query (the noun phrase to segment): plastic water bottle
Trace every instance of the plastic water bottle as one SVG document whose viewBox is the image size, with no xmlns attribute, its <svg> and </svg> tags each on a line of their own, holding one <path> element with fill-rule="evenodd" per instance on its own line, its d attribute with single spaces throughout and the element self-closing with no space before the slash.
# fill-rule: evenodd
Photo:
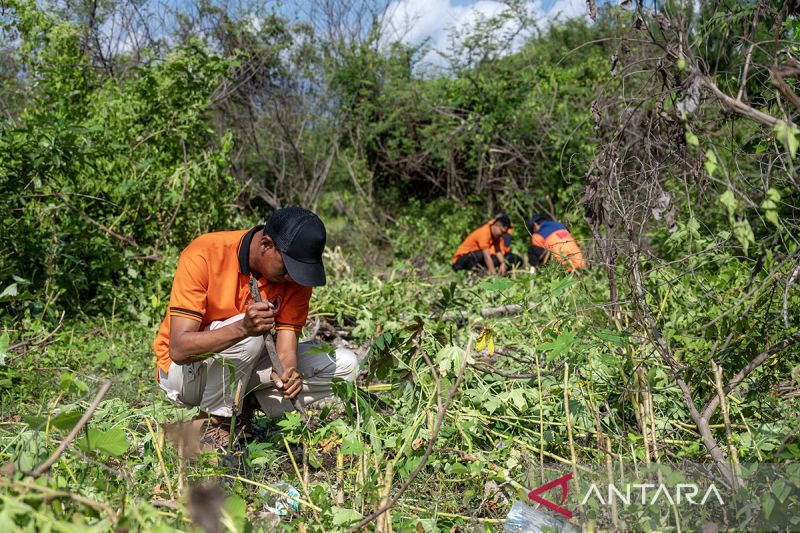
<svg viewBox="0 0 800 533">
<path fill-rule="evenodd" d="M 566 533 L 577 533 L 581 530 L 564 519 L 536 508 L 518 499 L 513 505 L 506 518 L 504 531 L 508 533 L 540 533 L 546 528 L 547 531 L 556 531 Z"/>
<path fill-rule="evenodd" d="M 280 516 L 284 516 L 298 510 L 299 506 L 299 502 L 295 498 L 299 498 L 299 493 L 297 489 L 288 483 L 282 482 L 278 482 L 269 486 L 285 495 L 280 495 L 262 488 L 259 493 L 264 503 L 265 510 Z"/>
</svg>

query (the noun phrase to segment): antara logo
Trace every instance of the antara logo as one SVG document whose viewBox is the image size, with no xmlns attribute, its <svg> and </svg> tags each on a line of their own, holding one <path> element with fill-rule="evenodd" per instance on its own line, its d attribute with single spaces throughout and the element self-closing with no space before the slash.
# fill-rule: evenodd
<svg viewBox="0 0 800 533">
<path fill-rule="evenodd" d="M 570 473 L 533 490 L 528 494 L 528 498 L 543 505 L 549 509 L 565 516 L 571 519 L 574 514 L 561 506 L 566 500 L 568 493 L 568 483 L 572 478 L 574 474 Z M 561 498 L 558 504 L 556 504 L 539 496 L 539 495 L 557 486 L 561 486 Z"/>
<path fill-rule="evenodd" d="M 692 483 L 682 484 L 676 484 L 674 496 L 670 488 L 663 484 L 627 484 L 620 488 L 613 484 L 607 485 L 607 498 L 603 498 L 603 493 L 596 484 L 592 483 L 587 490 L 580 504 L 584 505 L 591 499 L 595 499 L 602 505 L 610 504 L 615 500 L 625 506 L 637 503 L 642 505 L 655 504 L 662 500 L 670 505 L 680 505 L 686 503 L 694 505 L 705 505 L 708 500 L 716 500 L 720 505 L 724 505 L 721 495 L 712 483 L 704 493 L 698 485 Z M 569 481 L 573 478 L 573 474 L 569 473 L 533 490 L 528 494 L 528 498 L 570 519 L 574 516 L 572 512 L 562 506 L 567 498 L 569 490 Z M 561 487 L 561 496 L 559 502 L 555 503 L 544 498 L 540 495 L 556 487 Z M 703 493 L 702 500 L 698 497 Z"/>
</svg>

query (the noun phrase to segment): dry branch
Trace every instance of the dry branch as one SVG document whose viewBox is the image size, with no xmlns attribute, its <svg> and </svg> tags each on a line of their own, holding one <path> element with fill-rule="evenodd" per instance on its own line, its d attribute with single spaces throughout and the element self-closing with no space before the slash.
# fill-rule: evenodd
<svg viewBox="0 0 800 533">
<path fill-rule="evenodd" d="M 730 109 L 746 117 L 766 125 L 773 127 L 780 122 L 780 120 L 766 113 L 764 113 L 728 95 L 718 88 L 716 84 L 707 76 L 700 75 L 699 79 L 702 85 L 706 88 L 723 104 Z"/>
<path fill-rule="evenodd" d="M 89 420 L 111 386 L 111 381 L 106 381 L 101 387 L 94 399 L 87 410 L 77 423 L 65 438 L 53 454 L 43 463 L 33 471 L 30 475 L 35 478 L 40 476 L 48 470 L 56 462 L 72 441 Z"/>
<path fill-rule="evenodd" d="M 800 330 L 796 330 L 794 333 L 780 341 L 772 347 L 762 352 L 753 359 L 726 384 L 723 388 L 723 393 L 728 394 L 733 390 L 756 369 L 772 356 L 792 345 L 800 339 Z M 701 416 L 707 422 L 720 404 L 719 396 L 715 395 L 709 401 L 703 409 Z"/>
<path fill-rule="evenodd" d="M 800 76 L 800 63 L 795 59 L 790 59 L 788 62 L 775 68 L 771 69 L 770 74 L 772 82 L 781 93 L 798 109 L 800 109 L 800 98 L 785 81 L 784 78 L 789 77 L 796 77 Z"/>
</svg>

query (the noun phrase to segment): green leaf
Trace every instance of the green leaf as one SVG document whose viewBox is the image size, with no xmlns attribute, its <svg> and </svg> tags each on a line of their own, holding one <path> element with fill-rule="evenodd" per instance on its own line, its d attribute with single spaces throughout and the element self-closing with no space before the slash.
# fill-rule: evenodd
<svg viewBox="0 0 800 533">
<path fill-rule="evenodd" d="M 507 278 L 499 277 L 491 277 L 486 279 L 481 282 L 480 286 L 486 290 L 496 292 L 501 292 L 510 288 L 516 283 L 512 280 Z"/>
<path fill-rule="evenodd" d="M 513 389 L 510 394 L 510 398 L 518 410 L 524 410 L 527 405 L 526 399 L 525 399 L 523 391 L 520 389 Z"/>
<path fill-rule="evenodd" d="M 363 518 L 363 515 L 354 509 L 350 509 L 334 506 L 332 509 L 332 519 L 333 525 L 340 526 L 349 525 Z"/>
<path fill-rule="evenodd" d="M 439 367 L 440 373 L 444 376 L 451 372 L 455 373 L 459 371 L 464 363 L 464 360 L 467 355 L 465 351 L 461 348 L 456 346 L 449 346 L 440 350 L 435 357 L 436 362 Z M 467 363 L 471 363 L 475 360 L 470 356 L 467 361 Z"/>
<path fill-rule="evenodd" d="M 246 501 L 236 494 L 232 494 L 227 497 L 224 503 L 223 511 L 226 516 L 224 518 L 230 519 L 230 525 L 234 526 L 234 531 L 246 531 L 245 527 L 247 522 L 246 518 L 247 508 Z"/>
<path fill-rule="evenodd" d="M 32 429 L 37 430 L 43 428 L 46 421 L 45 417 L 33 416 L 28 416 L 24 415 L 20 418 Z"/>
<path fill-rule="evenodd" d="M 779 121 L 774 127 L 776 137 L 784 146 L 789 152 L 792 159 L 794 159 L 800 146 L 800 129 L 794 124 L 789 125 L 786 121 Z"/>
<path fill-rule="evenodd" d="M 627 340 L 627 334 L 619 334 L 608 329 L 602 329 L 598 330 L 593 330 L 594 335 L 603 340 L 610 342 L 619 346 L 623 346 Z"/>
<path fill-rule="evenodd" d="M 493 396 L 485 402 L 484 401 L 483 406 L 489 414 L 492 414 L 503 404 L 498 396 Z"/>
<path fill-rule="evenodd" d="M 733 233 L 742 247 L 745 254 L 745 256 L 748 252 L 749 245 L 755 243 L 753 231 L 749 223 L 745 218 L 744 220 L 735 221 L 733 225 Z"/>
<path fill-rule="evenodd" d="M 0 338 L 0 366 L 5 365 L 5 360 L 7 356 L 7 351 L 10 341 L 8 333 L 6 331 Z"/>
<path fill-rule="evenodd" d="M 775 505 L 775 500 L 771 494 L 767 492 L 761 494 L 761 503 L 765 518 L 769 519 Z"/>
<path fill-rule="evenodd" d="M 720 203 L 727 208 L 728 213 L 729 217 L 733 217 L 737 206 L 737 203 L 734 194 L 730 189 L 725 192 L 719 198 Z"/>
<path fill-rule="evenodd" d="M 359 455 L 363 453 L 364 449 L 363 444 L 354 437 L 352 438 L 344 438 L 342 444 L 341 452 L 345 455 Z"/>
<path fill-rule="evenodd" d="M 781 199 L 781 195 L 779 191 L 773 188 L 769 188 L 766 194 L 766 198 L 771 201 L 777 204 Z"/>
<path fill-rule="evenodd" d="M 299 413 L 295 411 L 292 411 L 285 413 L 284 418 L 276 424 L 284 429 L 288 430 L 292 430 L 297 428 L 301 426 L 302 422 L 301 418 Z"/>
<path fill-rule="evenodd" d="M 469 473 L 469 469 L 464 465 L 458 462 L 449 465 L 449 473 L 454 474 L 465 474 Z"/>
<path fill-rule="evenodd" d="M 77 442 L 78 446 L 85 451 L 94 450 L 98 451 L 106 455 L 115 456 L 121 456 L 128 450 L 129 444 L 124 430 L 120 428 L 112 428 L 106 431 L 101 431 L 93 428 L 89 428 L 87 434 L 80 438 Z"/>
<path fill-rule="evenodd" d="M 554 297 L 558 296 L 565 292 L 568 288 L 578 283 L 578 281 L 572 278 L 565 278 L 560 280 L 559 280 L 550 287 L 549 294 Z"/>
<path fill-rule="evenodd" d="M 792 491 L 791 487 L 785 483 L 783 479 L 778 479 L 773 483 L 772 488 L 772 492 L 779 501 L 783 503 Z"/>
<path fill-rule="evenodd" d="M 686 143 L 692 146 L 699 146 L 699 140 L 698 138 L 694 133 L 687 129 L 685 133 Z"/>
<path fill-rule="evenodd" d="M 68 431 L 72 429 L 82 416 L 83 412 L 78 409 L 61 413 L 50 421 L 51 426 L 55 427 L 63 431 Z"/>
<path fill-rule="evenodd" d="M 781 197 L 780 192 L 773 188 L 767 190 L 766 198 L 761 203 L 760 207 L 765 210 L 765 218 L 775 226 L 780 228 L 780 223 L 777 210 Z"/>
<path fill-rule="evenodd" d="M 575 340 L 577 335 L 575 332 L 567 331 L 560 335 L 557 339 L 551 342 L 542 343 L 535 348 L 545 350 L 551 350 L 546 359 L 549 364 L 551 362 L 557 357 L 568 350 L 571 347 Z"/>
<path fill-rule="evenodd" d="M 765 218 L 776 227 L 780 227 L 780 222 L 778 216 L 777 211 L 773 210 L 769 210 L 765 212 Z"/>
<path fill-rule="evenodd" d="M 705 161 L 704 166 L 707 173 L 712 178 L 715 172 L 718 167 L 718 161 L 716 155 L 711 149 L 707 149 L 705 156 Z"/>
<path fill-rule="evenodd" d="M 18 288 L 17 283 L 12 283 L 6 287 L 0 295 L 0 299 L 11 298 L 18 295 Z"/>
</svg>

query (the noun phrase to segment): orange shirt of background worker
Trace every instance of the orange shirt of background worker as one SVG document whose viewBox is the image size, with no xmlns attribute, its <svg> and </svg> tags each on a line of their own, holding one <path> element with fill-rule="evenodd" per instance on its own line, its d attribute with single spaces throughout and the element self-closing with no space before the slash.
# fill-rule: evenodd
<svg viewBox="0 0 800 533">
<path fill-rule="evenodd" d="M 531 245 L 548 251 L 550 256 L 557 262 L 567 267 L 567 271 L 571 272 L 575 269 L 585 268 L 586 264 L 581 251 L 577 243 L 568 230 L 561 224 L 557 222 L 546 220 L 542 220 L 531 223 Z"/>
</svg>

